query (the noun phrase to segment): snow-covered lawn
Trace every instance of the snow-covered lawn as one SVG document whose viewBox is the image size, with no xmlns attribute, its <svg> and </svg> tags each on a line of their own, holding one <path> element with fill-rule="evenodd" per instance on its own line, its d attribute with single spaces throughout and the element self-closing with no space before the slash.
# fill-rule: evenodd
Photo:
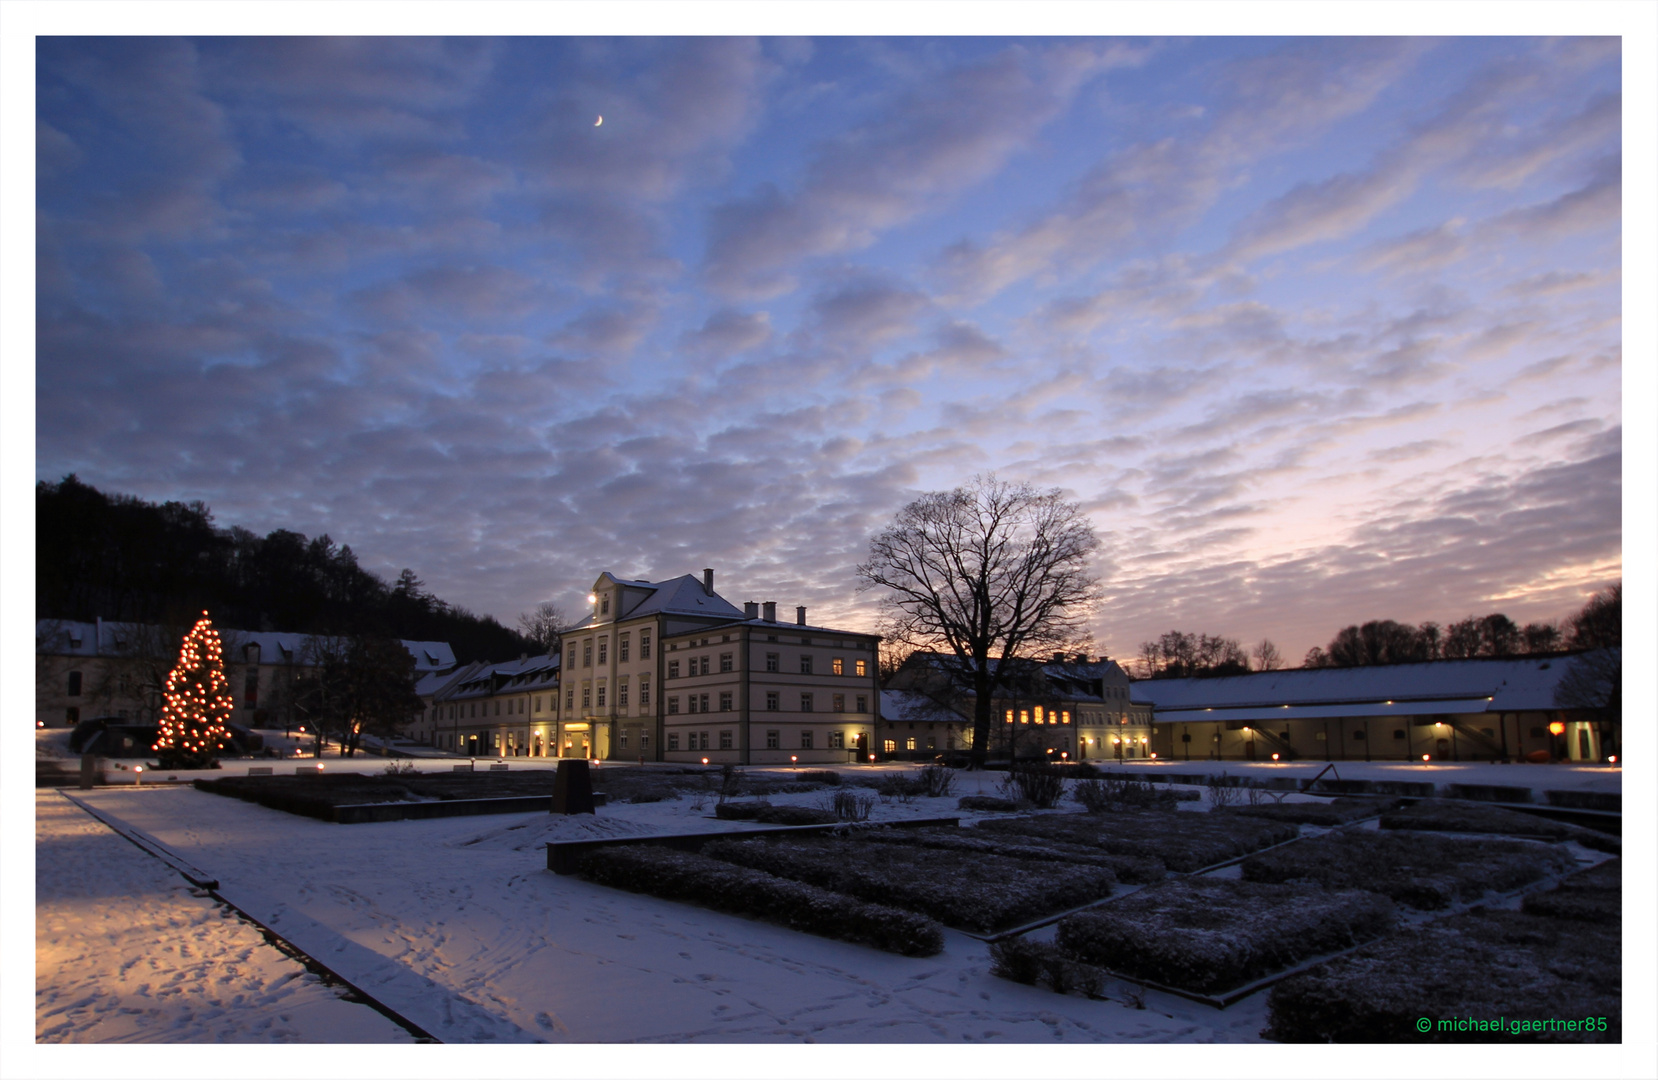
<svg viewBox="0 0 1658 1080">
<path fill-rule="evenodd" d="M 36 801 L 36 1039 L 41 1042 L 411 1042 L 410 1034 L 369 1007 L 345 1001 L 300 964 L 269 944 L 258 930 L 188 885 L 177 873 L 111 831 L 56 792 L 39 792 Z"/>
<path fill-rule="evenodd" d="M 910 959 L 645 896 L 619 892 L 546 871 L 543 843 L 552 839 L 721 827 L 687 800 L 607 806 L 595 818 L 532 814 L 342 826 L 297 817 L 179 786 L 171 789 L 76 791 L 88 804 L 152 835 L 220 881 L 221 892 L 445 1041 L 697 1042 L 1256 1041 L 1265 1005 L 1252 1000 L 1221 1013 L 1174 997 L 1149 996 L 1144 1010 L 1119 1001 L 1092 1001 L 1010 983 L 990 976 L 987 945 L 949 930 L 942 955 Z M 878 815 L 929 816 L 955 812 L 955 798 L 880 804 Z M 111 949 L 101 977 L 117 980 L 124 958 Z M 226 1020 L 226 1038 L 260 1037 Z M 98 955 L 88 956 L 85 982 L 96 982 Z M 812 806 L 821 795 L 774 796 Z"/>
</svg>

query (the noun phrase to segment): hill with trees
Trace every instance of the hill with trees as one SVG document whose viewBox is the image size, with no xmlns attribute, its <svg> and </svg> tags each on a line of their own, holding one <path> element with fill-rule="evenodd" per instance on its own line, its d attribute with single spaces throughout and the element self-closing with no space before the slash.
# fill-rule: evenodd
<svg viewBox="0 0 1658 1080">
<path fill-rule="evenodd" d="M 247 630 L 336 635 L 375 635 L 412 640 L 448 641 L 460 662 L 511 657 L 541 648 L 519 632 L 429 594 L 413 571 L 405 568 L 393 584 L 362 568 L 350 545 L 338 545 L 326 534 L 313 538 L 282 528 L 262 537 L 242 527 L 217 528 L 210 510 L 203 502 L 155 504 L 132 496 L 102 493 L 71 474 L 58 483 L 39 482 L 36 489 L 37 571 L 36 616 L 86 622 L 96 618 L 143 623 L 188 624 L 205 609 L 219 625 Z"/>
</svg>

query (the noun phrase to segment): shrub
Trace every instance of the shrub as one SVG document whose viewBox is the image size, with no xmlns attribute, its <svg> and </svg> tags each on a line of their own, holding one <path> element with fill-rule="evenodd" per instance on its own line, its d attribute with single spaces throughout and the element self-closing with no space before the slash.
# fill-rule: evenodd
<svg viewBox="0 0 1658 1080">
<path fill-rule="evenodd" d="M 880 905 L 861 902 L 826 890 L 696 854 L 643 845 L 603 847 L 581 856 L 580 874 L 597 883 L 669 899 L 697 903 L 716 910 L 765 919 L 796 930 L 867 945 L 909 956 L 932 956 L 943 950 L 943 936 L 939 925 L 931 919 Z"/>
<path fill-rule="evenodd" d="M 1481 841 L 1421 834 L 1387 833 L 1353 830 L 1336 832 L 1253 856 L 1243 863 L 1242 874 L 1247 881 L 1272 883 L 1310 879 L 1331 888 L 1359 888 L 1381 893 L 1404 905 L 1423 910 L 1439 910 L 1459 900 L 1477 899 L 1488 890 L 1507 891 L 1556 873 L 1570 863 L 1569 855 L 1557 847 L 1520 841 Z"/>
<path fill-rule="evenodd" d="M 721 765 L 719 787 L 719 801 L 723 802 L 738 795 L 742 789 L 744 777 L 743 772 L 730 762 Z"/>
<path fill-rule="evenodd" d="M 1064 772 L 1046 762 L 1029 763 L 1015 763 L 1010 766 L 1008 775 L 1001 785 L 1002 792 L 1009 797 L 1016 795 L 1024 801 L 1044 809 L 1053 807 L 1064 794 Z"/>
<path fill-rule="evenodd" d="M 1021 805 L 1015 801 L 994 796 L 976 795 L 962 796 L 958 801 L 958 809 L 992 812 L 1008 812 L 1017 811 Z"/>
<path fill-rule="evenodd" d="M 909 776 L 902 774 L 887 774 L 875 781 L 875 790 L 884 799 L 890 800 L 895 798 L 904 803 L 910 802 L 913 798 L 925 794 L 927 790 L 926 782 L 918 776 Z"/>
<path fill-rule="evenodd" d="M 1268 803 L 1228 808 L 1228 813 L 1289 823 L 1325 826 L 1336 826 L 1374 816 L 1398 805 L 1399 800 L 1395 798 L 1338 798 L 1330 802 Z"/>
<path fill-rule="evenodd" d="M 1530 894 L 1523 901 L 1522 910 L 1536 915 L 1559 919 L 1602 923 L 1615 927 L 1621 925 L 1621 860 L 1613 859 L 1567 878 L 1556 888 L 1547 892 Z"/>
<path fill-rule="evenodd" d="M 1313 956 L 1350 946 L 1390 931 L 1396 918 L 1393 905 L 1382 897 L 1358 890 L 1328 891 L 1312 885 L 1268 885 L 1209 877 L 1188 877 L 1150 887 L 1100 910 L 1080 912 L 1060 920 L 1055 944 L 1064 953 L 1122 974 L 1196 992 L 1215 993 L 1232 989 Z"/>
<path fill-rule="evenodd" d="M 1220 808 L 1235 805 L 1239 800 L 1238 780 L 1228 777 L 1224 772 L 1217 776 L 1211 776 L 1206 779 L 1205 786 L 1211 807 Z"/>
<path fill-rule="evenodd" d="M 769 801 L 761 800 L 752 800 L 740 802 L 723 802 L 715 806 L 715 814 L 717 818 L 727 820 L 753 820 L 764 810 L 770 807 Z"/>
<path fill-rule="evenodd" d="M 1026 985 L 1046 984 L 1057 993 L 1064 994 L 1075 991 L 1091 998 L 1099 998 L 1103 982 L 1103 973 L 1090 965 L 1079 963 L 1065 956 L 1051 944 L 1020 938 L 1010 938 L 990 944 L 991 972 L 995 976 Z"/>
<path fill-rule="evenodd" d="M 389 776 L 399 776 L 412 774 L 417 771 L 412 762 L 401 760 L 391 760 L 385 767 L 383 774 Z"/>
<path fill-rule="evenodd" d="M 997 856 L 1022 860 L 1102 867 L 1111 871 L 1118 881 L 1131 884 L 1147 884 L 1162 880 L 1166 874 L 1163 864 L 1154 858 L 1110 854 L 1101 850 L 1073 844 L 1027 840 L 1011 842 L 1004 838 L 973 835 L 976 831 L 945 827 L 940 828 L 892 829 L 873 830 L 859 835 L 860 842 L 905 847 L 919 847 Z"/>
<path fill-rule="evenodd" d="M 1132 809 L 1158 809 L 1173 810 L 1181 799 L 1174 790 L 1154 788 L 1150 783 L 1108 778 L 1079 780 L 1072 786 L 1072 797 L 1091 813 L 1101 813 Z"/>
<path fill-rule="evenodd" d="M 754 819 L 757 823 L 764 824 L 791 825 L 833 824 L 841 820 L 836 813 L 809 807 L 784 805 L 785 806 L 768 806 L 758 812 Z"/>
<path fill-rule="evenodd" d="M 956 772 L 944 764 L 929 764 L 922 769 L 919 775 L 925 796 L 934 798 L 947 797 L 953 792 L 956 781 Z"/>
<path fill-rule="evenodd" d="M 1376 942 L 1278 983 L 1268 998 L 1269 1022 L 1262 1036 L 1282 1042 L 1392 1043 L 1407 1042 L 1621 1042 L 1621 946 L 1615 925 L 1559 920 L 1521 912 L 1481 910 L 1447 918 Z M 1607 1031 L 1467 1031 L 1417 1031 L 1416 1020 L 1421 1018 L 1523 1019 L 1605 1017 Z"/>
<path fill-rule="evenodd" d="M 834 792 L 831 799 L 831 811 L 838 820 L 852 822 L 867 821 L 876 801 L 874 796 L 865 791 L 839 789 Z"/>
<path fill-rule="evenodd" d="M 1173 872 L 1189 873 L 1299 836 L 1296 825 L 1223 814 L 1173 814 L 1154 811 L 1126 811 L 1104 816 L 1085 814 L 1063 814 L 982 820 L 976 827 L 979 832 L 1016 835 L 1083 845 L 1116 854 L 1159 859 Z"/>
<path fill-rule="evenodd" d="M 838 771 L 823 769 L 821 770 L 802 770 L 795 774 L 798 780 L 832 786 L 839 786 L 842 782 L 842 778 Z"/>
<path fill-rule="evenodd" d="M 879 903 L 930 914 L 948 924 L 979 931 L 990 931 L 1027 922 L 1044 915 L 1108 896 L 1117 880 L 1109 870 L 1098 867 L 1022 861 L 994 855 L 861 843 L 858 837 L 793 837 L 775 839 L 720 839 L 702 848 L 708 856 Z"/>
<path fill-rule="evenodd" d="M 1381 827 L 1385 829 L 1441 831 L 1514 835 L 1557 840 L 1567 839 L 1584 830 L 1572 825 L 1543 818 L 1518 810 L 1437 799 L 1426 799 L 1388 812 L 1382 818 Z"/>
</svg>

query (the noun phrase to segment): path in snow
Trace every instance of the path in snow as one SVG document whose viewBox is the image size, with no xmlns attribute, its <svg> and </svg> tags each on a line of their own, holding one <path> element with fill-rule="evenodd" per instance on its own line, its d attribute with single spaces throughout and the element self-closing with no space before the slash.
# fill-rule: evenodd
<svg viewBox="0 0 1658 1080">
<path fill-rule="evenodd" d="M 117 835 L 53 790 L 36 796 L 36 1041 L 48 1042 L 412 1042 L 409 1033 L 369 1007 L 344 1000 L 299 963 L 269 944 L 259 931 L 189 885 L 177 873 Z"/>
</svg>

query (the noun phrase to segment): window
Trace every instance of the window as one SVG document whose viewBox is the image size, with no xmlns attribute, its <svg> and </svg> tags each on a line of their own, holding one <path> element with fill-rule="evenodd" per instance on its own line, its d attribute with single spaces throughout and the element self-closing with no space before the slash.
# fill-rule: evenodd
<svg viewBox="0 0 1658 1080">
<path fill-rule="evenodd" d="M 81 671 L 70 671 L 67 677 L 67 696 L 80 696 L 82 692 L 82 687 L 83 677 Z"/>
<path fill-rule="evenodd" d="M 780 696 L 779 692 L 771 691 L 766 693 L 766 710 L 775 712 L 780 710 Z"/>
<path fill-rule="evenodd" d="M 813 712 L 813 694 L 809 692 L 803 692 L 800 696 L 800 711 L 805 712 Z"/>
<path fill-rule="evenodd" d="M 618 639 L 618 663 L 625 663 L 629 662 L 630 646 L 630 634 L 621 634 Z"/>
<path fill-rule="evenodd" d="M 883 752 L 889 754 L 896 752 L 896 740 L 888 739 L 882 742 Z"/>
<path fill-rule="evenodd" d="M 597 705 L 600 709 L 606 707 L 607 689 L 606 684 L 601 682 L 597 688 Z"/>
<path fill-rule="evenodd" d="M 916 749 L 916 740 L 914 736 L 910 736 L 905 739 L 905 751 L 912 751 Z"/>
<path fill-rule="evenodd" d="M 698 712 L 698 697 L 695 693 L 687 696 L 687 712 L 694 714 Z"/>
<path fill-rule="evenodd" d="M 809 730 L 803 730 L 800 734 L 800 749 L 813 749 L 813 732 Z"/>
<path fill-rule="evenodd" d="M 1022 724 L 1028 724 L 1030 721 L 1028 710 L 1019 710 L 1019 722 Z"/>
<path fill-rule="evenodd" d="M 867 662 L 862 659 L 855 660 L 855 675 L 859 677 L 867 677 Z"/>
<path fill-rule="evenodd" d="M 843 749 L 845 746 L 845 733 L 838 730 L 836 731 L 831 731 L 828 736 L 828 746 L 832 749 Z"/>
<path fill-rule="evenodd" d="M 629 705 L 629 689 L 627 680 L 625 677 L 619 680 L 617 691 L 617 705 L 624 708 Z"/>
<path fill-rule="evenodd" d="M 73 727 L 79 723 L 80 715 L 80 711 L 78 707 L 71 706 L 66 708 L 66 725 Z"/>
<path fill-rule="evenodd" d="M 1071 716 L 1068 710 L 1061 710 L 1061 724 L 1071 724 Z"/>
<path fill-rule="evenodd" d="M 583 666 L 588 667 L 592 666 L 593 645 L 592 639 L 588 639 L 584 641 L 583 654 Z"/>
<path fill-rule="evenodd" d="M 706 675 L 710 673 L 710 657 L 705 655 L 700 658 L 700 673 Z"/>
<path fill-rule="evenodd" d="M 868 712 L 868 701 L 867 696 L 859 695 L 856 699 L 856 712 L 862 714 Z"/>
<path fill-rule="evenodd" d="M 719 748 L 722 750 L 728 750 L 732 749 L 732 732 L 729 730 L 722 730 L 719 734 Z"/>
<path fill-rule="evenodd" d="M 930 750 L 936 749 L 936 736 L 930 735 L 925 737 L 925 747 Z"/>
<path fill-rule="evenodd" d="M 678 714 L 680 710 L 679 709 L 680 700 L 678 696 L 670 696 L 667 700 L 667 713 L 671 715 Z"/>
<path fill-rule="evenodd" d="M 676 660 L 668 662 L 667 669 L 667 678 L 676 678 L 680 677 L 680 662 Z"/>
<path fill-rule="evenodd" d="M 584 684 L 582 688 L 582 708 L 586 709 L 591 707 L 591 689 L 590 685 Z"/>
<path fill-rule="evenodd" d="M 845 695 L 837 693 L 832 696 L 832 711 L 838 713 L 845 712 Z"/>
<path fill-rule="evenodd" d="M 257 668 L 250 668 L 246 674 L 244 690 L 244 708 L 252 709 L 257 707 L 258 699 L 258 673 Z"/>
<path fill-rule="evenodd" d="M 709 706 L 709 694 L 704 693 L 700 695 L 700 708 L 703 713 L 710 711 Z"/>
<path fill-rule="evenodd" d="M 833 674 L 838 676 L 844 674 L 844 662 L 843 658 L 837 656 L 832 659 L 831 664 Z"/>
<path fill-rule="evenodd" d="M 650 705 L 650 687 L 647 677 L 642 676 L 640 681 L 639 696 L 639 703 L 642 708 Z"/>
<path fill-rule="evenodd" d="M 669 733 L 667 737 L 668 739 L 668 750 L 673 751 L 678 751 L 680 741 L 678 733 Z M 671 707 L 674 699 L 670 699 L 670 705 Z M 671 708 L 670 711 L 678 711 Z"/>
<path fill-rule="evenodd" d="M 570 710 L 574 708 L 574 688 L 568 688 L 566 692 L 566 697 L 565 706 L 566 710 Z"/>
<path fill-rule="evenodd" d="M 647 733 L 642 733 L 640 737 L 640 746 L 641 750 L 648 750 L 650 746 L 650 735 Z"/>
<path fill-rule="evenodd" d="M 625 729 L 618 733 L 618 742 L 619 748 L 625 750 L 628 746 L 628 742 L 629 734 Z"/>
<path fill-rule="evenodd" d="M 649 631 L 640 631 L 640 659 L 648 659 L 651 657 L 651 636 Z"/>
<path fill-rule="evenodd" d="M 607 595 L 601 598 L 600 605 L 600 614 L 609 614 L 610 608 L 610 597 Z M 602 661 L 602 648 L 601 650 L 601 663 Z"/>
<path fill-rule="evenodd" d="M 1011 724 L 1014 720 L 1014 711 L 1010 709 L 1005 712 L 1005 722 Z"/>
<path fill-rule="evenodd" d="M 1034 707 L 1034 723 L 1039 724 L 1045 723 L 1045 713 L 1044 708 L 1040 706 Z"/>
<path fill-rule="evenodd" d="M 608 636 L 601 636 L 598 642 L 598 662 L 601 667 L 607 663 L 608 646 Z"/>
<path fill-rule="evenodd" d="M 767 749 L 778 749 L 780 746 L 780 732 L 777 730 L 767 730 L 765 734 L 765 745 Z"/>
<path fill-rule="evenodd" d="M 1406 737 L 1405 732 L 1401 729 L 1395 729 L 1393 732 L 1393 738 L 1396 740 L 1401 740 Z"/>
<path fill-rule="evenodd" d="M 802 654 L 800 658 L 800 673 L 809 674 L 813 673 L 813 657 L 809 654 Z"/>
<path fill-rule="evenodd" d="M 720 711 L 725 712 L 732 711 L 733 705 L 733 696 L 731 692 L 722 692 L 720 695 Z"/>
<path fill-rule="evenodd" d="M 780 669 L 780 654 L 773 652 L 766 653 L 765 670 L 769 672 L 778 672 Z"/>
<path fill-rule="evenodd" d="M 534 711 L 539 714 L 542 710 L 542 697 L 538 695 L 535 698 Z"/>
<path fill-rule="evenodd" d="M 720 654 L 719 667 L 720 672 L 731 672 L 733 669 L 733 654 L 729 652 Z"/>
</svg>

